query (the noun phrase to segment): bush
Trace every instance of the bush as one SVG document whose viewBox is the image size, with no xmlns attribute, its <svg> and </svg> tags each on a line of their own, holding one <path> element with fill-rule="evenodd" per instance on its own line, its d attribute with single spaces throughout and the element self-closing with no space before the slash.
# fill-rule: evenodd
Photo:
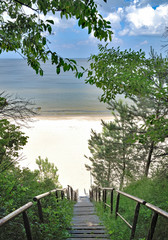
<svg viewBox="0 0 168 240">
<path fill-rule="evenodd" d="M 131 183 L 128 187 L 126 187 L 123 191 L 140 198 L 168 212 L 168 182 L 166 177 L 161 179 L 158 177 L 151 179 L 147 179 L 145 178 L 136 182 Z M 118 217 L 116 221 L 113 212 L 112 216 L 109 210 L 103 211 L 103 207 L 101 203 L 96 204 L 98 213 L 104 222 L 104 223 L 108 230 L 111 235 L 111 239 L 120 240 L 125 240 L 130 239 L 130 231 L 129 227 Z M 137 226 L 135 237 L 135 240 L 143 240 L 147 236 L 150 225 L 152 215 L 153 211 L 152 211 L 145 206 L 141 205 L 140 210 Z M 120 200 L 119 213 L 124 216 L 124 217 L 132 226 L 136 203 L 132 200 L 120 195 Z M 153 240 L 167 240 L 168 232 L 168 219 L 161 216 L 159 216 L 154 235 Z M 114 198 L 116 201 L 116 196 Z M 114 205 L 115 207 L 115 200 Z"/>
<path fill-rule="evenodd" d="M 32 172 L 31 170 L 27 168 L 22 170 L 19 168 L 14 167 L 9 170 L 9 169 L 1 173 L 0 176 L 0 218 L 2 218 L 13 211 L 19 208 L 30 201 L 33 201 L 33 197 L 43 193 L 51 190 L 60 186 L 59 182 L 53 182 L 51 178 L 46 178 L 39 181 L 39 171 Z M 30 222 L 33 240 L 51 240 L 58 239 L 56 240 L 66 239 L 69 235 L 67 230 L 70 225 L 71 220 L 73 211 L 73 202 L 68 201 L 67 199 L 61 200 L 57 200 L 53 192 L 51 195 L 44 197 L 41 201 L 43 213 L 44 223 L 40 223 L 37 208 L 37 203 L 34 202 L 33 206 L 27 210 L 28 217 Z M 21 214 L 1 227 L 0 239 L 21 240 L 26 240 L 26 237 L 22 215 Z"/>
</svg>

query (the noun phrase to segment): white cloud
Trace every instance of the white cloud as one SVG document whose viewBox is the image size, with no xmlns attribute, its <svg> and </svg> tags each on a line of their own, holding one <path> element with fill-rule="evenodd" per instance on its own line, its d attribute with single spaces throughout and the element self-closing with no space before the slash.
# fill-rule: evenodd
<svg viewBox="0 0 168 240">
<path fill-rule="evenodd" d="M 160 35 L 164 34 L 165 26 L 168 26 L 168 4 L 164 4 L 160 5 L 155 8 L 152 7 L 152 5 L 148 4 L 149 0 L 133 0 L 130 4 L 129 6 L 121 8 L 122 7 L 119 8 L 114 12 L 109 13 L 105 20 L 107 20 L 111 22 L 112 29 L 113 31 L 121 29 L 118 33 L 119 36 L 132 35 Z"/>
<path fill-rule="evenodd" d="M 148 43 L 148 41 L 146 40 L 142 42 L 141 41 L 140 45 L 147 45 Z"/>
<path fill-rule="evenodd" d="M 117 46 L 122 44 L 123 43 L 122 39 L 121 39 L 117 37 L 116 38 L 115 32 L 112 36 L 112 42 L 108 41 L 107 42 L 98 40 L 98 39 L 94 37 L 94 33 L 92 31 L 87 40 L 81 41 L 78 42 L 77 45 L 84 45 L 82 46 L 87 45 L 94 45 L 94 46 L 99 44 L 99 43 L 103 44 L 107 43 L 111 43 L 113 46 L 113 44 Z"/>
<path fill-rule="evenodd" d="M 76 20 L 72 18 L 67 20 L 64 16 L 61 20 L 60 14 L 58 13 L 54 15 L 49 15 L 45 16 L 41 14 L 40 15 L 39 17 L 44 21 L 49 20 L 53 20 L 54 22 L 53 28 L 54 27 L 62 29 L 71 28 L 76 24 Z"/>
<path fill-rule="evenodd" d="M 127 34 L 132 35 L 156 35 L 163 34 L 166 25 L 168 25 L 168 4 L 166 5 L 161 5 L 154 9 L 148 4 L 148 5 L 142 8 L 138 8 L 134 5 L 132 5 L 128 7 L 126 7 L 125 12 L 125 18 L 127 25 L 126 29 L 123 29 L 120 33 L 122 36 Z"/>
<path fill-rule="evenodd" d="M 129 34 L 130 30 L 129 28 L 124 28 L 123 30 L 119 32 L 119 35 L 122 36 Z"/>
<path fill-rule="evenodd" d="M 120 23 L 122 18 L 123 13 L 123 9 L 122 8 L 118 8 L 117 12 L 109 13 L 109 15 L 104 19 L 111 22 L 112 29 L 113 28 L 115 28 L 116 29 L 121 27 Z"/>
<path fill-rule="evenodd" d="M 126 17 L 127 21 L 131 23 L 137 29 L 138 29 L 144 26 L 149 27 L 153 25 L 155 15 L 155 11 L 152 7 L 148 5 L 147 7 L 142 8 L 138 9 L 134 6 L 127 8 L 128 13 Z"/>
</svg>

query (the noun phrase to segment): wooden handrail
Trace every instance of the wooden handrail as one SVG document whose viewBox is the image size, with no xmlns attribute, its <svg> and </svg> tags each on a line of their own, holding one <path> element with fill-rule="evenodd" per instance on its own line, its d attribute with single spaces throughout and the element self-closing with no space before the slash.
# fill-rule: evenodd
<svg viewBox="0 0 168 240">
<path fill-rule="evenodd" d="M 1 219 L 0 220 L 0 226 L 1 226 L 14 218 L 20 214 L 25 211 L 33 205 L 33 204 L 34 203 L 30 202 L 26 204 L 14 211 L 9 214 Z"/>
<path fill-rule="evenodd" d="M 168 212 L 165 211 L 152 204 L 148 203 L 146 203 L 145 206 L 146 206 L 150 209 L 165 217 L 168 218 Z"/>
<path fill-rule="evenodd" d="M 102 191 L 102 200 L 104 207 L 105 210 L 107 206 L 108 207 L 111 208 L 111 214 L 113 211 L 113 191 L 116 191 L 117 194 L 116 205 L 115 215 L 117 219 L 117 215 L 118 216 L 128 225 L 131 230 L 131 233 L 130 240 L 134 239 L 136 228 L 138 218 L 140 207 L 140 205 L 144 205 L 145 206 L 153 211 L 153 214 L 150 227 L 148 233 L 147 240 L 152 240 L 157 221 L 158 215 L 160 215 L 167 218 L 168 220 L 168 212 L 167 212 L 152 204 L 148 203 L 144 200 L 119 190 L 115 190 L 114 188 L 104 187 L 103 188 L 97 187 L 92 187 L 92 189 L 88 192 L 90 192 L 90 196 L 91 200 L 93 200 L 95 196 L 95 201 L 99 200 L 100 202 L 101 200 L 100 195 L 101 197 L 101 192 L 99 191 Z M 122 195 L 136 202 L 137 203 L 135 209 L 133 223 L 133 225 L 132 225 L 119 213 L 119 209 L 120 195 Z M 107 195 L 107 191 L 111 191 L 111 201 L 109 206 L 106 201 Z M 99 197 L 96 196 L 99 195 Z M 94 193 L 95 191 L 95 195 Z"/>
<path fill-rule="evenodd" d="M 32 240 L 31 231 L 28 217 L 26 211 L 29 208 L 34 204 L 32 202 L 28 202 L 28 203 L 19 208 L 6 216 L 4 218 L 0 219 L 0 226 L 2 226 L 3 225 L 17 216 L 22 213 L 23 217 L 23 218 L 25 229 L 27 240 Z M 42 208 L 40 200 L 41 199 L 49 195 L 54 192 L 56 193 L 56 198 L 58 198 L 58 192 L 61 192 L 61 199 L 65 198 L 64 197 L 64 192 L 67 190 L 65 189 L 54 189 L 50 191 L 36 196 L 32 199 L 37 202 L 39 217 L 41 222 L 43 222 L 43 217 Z M 77 199 L 77 191 L 74 191 L 72 187 L 69 186 L 73 194 L 71 195 L 74 195 L 74 198 L 72 198 L 73 196 L 71 196 L 71 201 Z"/>
<path fill-rule="evenodd" d="M 115 190 L 116 192 L 126 197 L 131 199 L 144 205 L 146 204 L 146 201 L 134 196 L 124 192 L 117 190 Z"/>
<path fill-rule="evenodd" d="M 54 192 L 59 191 L 65 191 L 65 189 L 54 189 L 50 191 L 36 196 L 32 199 L 35 201 L 41 200 L 40 199 L 45 197 L 49 195 Z"/>
<path fill-rule="evenodd" d="M 42 198 L 47 196 L 51 194 L 51 191 L 44 193 L 34 197 L 33 200 L 36 201 L 40 200 Z"/>
</svg>

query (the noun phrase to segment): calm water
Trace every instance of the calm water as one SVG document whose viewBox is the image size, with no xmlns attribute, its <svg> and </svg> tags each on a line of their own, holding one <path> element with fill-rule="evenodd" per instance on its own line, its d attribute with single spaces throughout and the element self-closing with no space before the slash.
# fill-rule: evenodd
<svg viewBox="0 0 168 240">
<path fill-rule="evenodd" d="M 81 79 L 76 79 L 72 72 L 63 72 L 59 75 L 56 74 L 55 69 L 49 62 L 43 65 L 44 72 L 44 76 L 42 77 L 36 74 L 34 70 L 27 66 L 26 62 L 22 59 L 0 59 L 0 83 L 1 91 L 22 97 L 27 99 L 31 99 L 36 105 L 36 107 L 41 107 L 41 115 L 53 116 L 62 115 L 108 115 L 109 113 L 104 103 L 100 103 L 98 99 L 101 95 L 101 91 L 94 86 L 90 86 L 89 84 L 85 84 L 85 76 Z M 86 67 L 88 64 L 86 59 L 78 59 L 78 64 Z"/>
</svg>

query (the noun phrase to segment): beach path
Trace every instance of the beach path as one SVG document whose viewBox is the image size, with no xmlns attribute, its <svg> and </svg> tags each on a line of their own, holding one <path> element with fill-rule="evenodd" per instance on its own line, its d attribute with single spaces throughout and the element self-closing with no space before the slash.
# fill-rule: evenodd
<svg viewBox="0 0 168 240">
<path fill-rule="evenodd" d="M 74 215 L 72 221 L 72 230 L 70 230 L 71 236 L 68 240 L 91 239 L 110 239 L 105 228 L 100 220 L 96 214 L 93 203 L 91 203 L 88 197 L 84 196 L 85 197 L 79 197 L 78 202 L 75 204 L 74 209 Z"/>
</svg>

